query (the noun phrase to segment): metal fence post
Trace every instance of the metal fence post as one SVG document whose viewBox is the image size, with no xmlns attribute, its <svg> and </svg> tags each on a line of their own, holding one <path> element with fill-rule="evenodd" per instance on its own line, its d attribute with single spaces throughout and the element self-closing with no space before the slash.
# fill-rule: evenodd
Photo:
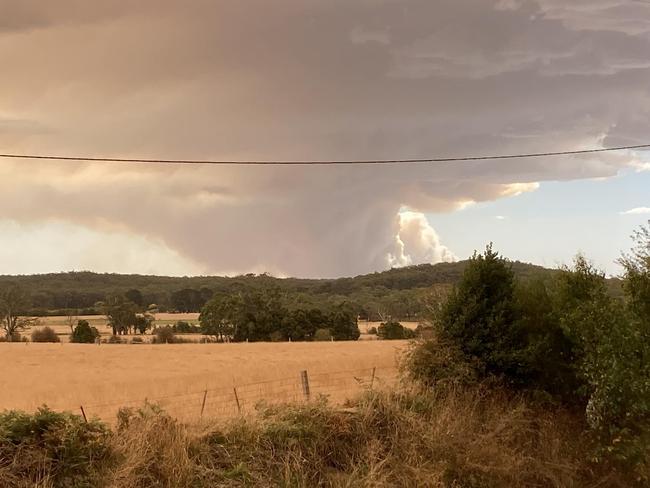
<svg viewBox="0 0 650 488">
<path fill-rule="evenodd" d="M 87 424 L 87 417 L 83 407 L 84 406 L 80 406 L 80 409 L 84 420 Z"/>
<path fill-rule="evenodd" d="M 373 367 L 372 372 L 370 383 L 370 390 L 374 389 L 373 388 L 375 377 L 376 371 L 376 367 Z"/>
<path fill-rule="evenodd" d="M 308 402 L 310 398 L 310 391 L 309 380 L 307 370 L 303 370 L 302 372 L 301 370 L 301 382 L 303 395 Z"/>
<path fill-rule="evenodd" d="M 201 412 L 200 416 L 202 417 L 203 416 L 206 400 L 208 391 L 207 388 L 204 392 L 203 400 L 202 401 Z"/>
<path fill-rule="evenodd" d="M 241 414 L 241 407 L 237 392 L 236 387 L 233 387 L 233 390 L 235 399 L 239 414 Z"/>
</svg>

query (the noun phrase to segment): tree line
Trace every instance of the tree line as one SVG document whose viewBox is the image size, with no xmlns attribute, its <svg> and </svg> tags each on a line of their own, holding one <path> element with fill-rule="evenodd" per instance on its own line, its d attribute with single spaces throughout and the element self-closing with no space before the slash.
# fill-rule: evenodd
<svg viewBox="0 0 650 488">
<path fill-rule="evenodd" d="M 335 340 L 357 340 L 360 334 L 357 324 L 357 318 L 353 308 L 343 302 L 325 310 L 317 308 L 297 308 L 289 309 L 283 302 L 280 292 L 276 287 L 265 290 L 246 291 L 235 294 L 221 294 L 212 298 L 202 309 L 199 319 L 202 333 L 213 337 L 218 341 L 232 341 L 236 342 L 249 341 L 290 341 Z"/>
<path fill-rule="evenodd" d="M 82 272 L 21 276 L 0 276 L 0 289 L 17 285 L 28 295 L 30 304 L 26 314 L 34 316 L 57 315 L 85 315 L 102 314 L 101 305 L 114 296 L 125 296 L 139 307 L 145 309 L 154 303 L 160 312 L 200 312 L 204 305 L 214 296 L 235 294 L 249 290 L 279 289 L 288 308 L 329 308 L 343 302 L 354 308 L 354 312 L 363 319 L 382 321 L 391 318 L 402 320 L 417 320 L 425 311 L 422 306 L 423 300 L 432 287 L 448 289 L 460 280 L 466 262 L 454 263 L 426 264 L 368 274 L 350 278 L 328 279 L 279 279 L 265 274 L 257 275 L 250 274 L 234 277 L 170 277 L 106 274 Z M 513 263 L 513 270 L 518 277 L 525 279 L 554 272 L 540 267 L 521 263 Z M 608 280 L 610 291 L 620 294 L 620 287 L 616 280 Z"/>
</svg>

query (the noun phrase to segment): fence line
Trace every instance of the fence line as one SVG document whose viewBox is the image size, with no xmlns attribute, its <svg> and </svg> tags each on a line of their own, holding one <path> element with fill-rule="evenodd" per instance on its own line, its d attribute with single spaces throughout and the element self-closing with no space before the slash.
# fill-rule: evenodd
<svg viewBox="0 0 650 488">
<path fill-rule="evenodd" d="M 96 404 L 89 403 L 55 409 L 77 412 L 81 412 L 85 419 L 97 418 L 107 422 L 115 422 L 119 409 L 124 408 L 138 408 L 147 403 L 158 405 L 171 415 L 181 420 L 191 420 L 206 417 L 230 417 L 253 412 L 260 404 L 273 405 L 285 403 L 306 402 L 315 399 L 324 398 L 332 404 L 342 404 L 363 391 L 388 388 L 395 385 L 399 376 L 396 368 L 386 367 L 373 367 L 363 369 L 327 372 L 309 373 L 306 369 L 295 376 L 218 388 L 159 396 Z"/>
</svg>

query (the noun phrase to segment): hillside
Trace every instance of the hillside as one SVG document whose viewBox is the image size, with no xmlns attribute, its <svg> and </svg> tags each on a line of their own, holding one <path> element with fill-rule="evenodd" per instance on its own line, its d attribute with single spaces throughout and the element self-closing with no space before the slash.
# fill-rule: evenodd
<svg viewBox="0 0 650 488">
<path fill-rule="evenodd" d="M 452 263 L 424 264 L 351 277 L 332 279 L 277 278 L 264 274 L 258 275 L 249 274 L 233 277 L 213 276 L 175 277 L 144 275 L 129 275 L 86 272 L 76 272 L 12 276 L 6 275 L 0 276 L 0 287 L 16 283 L 31 294 L 34 313 L 59 312 L 64 309 L 83 309 L 90 314 L 96 302 L 104 300 L 108 295 L 123 294 L 130 290 L 137 290 L 142 297 L 142 304 L 156 303 L 163 310 L 198 311 L 204 302 L 215 293 L 229 293 L 248 288 L 278 287 L 284 294 L 303 303 L 319 306 L 324 302 L 347 301 L 358 307 L 360 313 L 398 307 L 394 314 L 409 317 L 418 312 L 417 297 L 425 290 L 436 285 L 450 286 L 458 282 L 466 265 L 466 261 Z M 554 271 L 539 266 L 518 262 L 512 262 L 515 273 L 520 279 L 548 275 Z"/>
</svg>

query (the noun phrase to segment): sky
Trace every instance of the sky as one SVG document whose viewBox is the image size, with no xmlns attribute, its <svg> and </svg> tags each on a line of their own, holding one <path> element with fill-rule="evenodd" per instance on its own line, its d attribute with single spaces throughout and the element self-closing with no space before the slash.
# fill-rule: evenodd
<svg viewBox="0 0 650 488">
<path fill-rule="evenodd" d="M 650 3 L 627 0 L 293 0 L 235 2 L 231 0 L 96 0 L 0 0 L 0 153 L 181 159 L 337 160 L 449 157 L 574 150 L 650 143 Z M 650 219 L 650 153 L 641 150 L 576 156 L 372 167 L 184 166 L 125 165 L 0 159 L 0 274 L 20 274 L 76 270 L 181 275 L 268 272 L 277 276 L 325 277 L 348 276 L 400 266 L 463 259 L 490 242 L 507 257 L 552 267 L 569 262 L 580 251 L 609 273 L 617 273 L 616 257 L 631 245 L 629 234 Z"/>
</svg>

